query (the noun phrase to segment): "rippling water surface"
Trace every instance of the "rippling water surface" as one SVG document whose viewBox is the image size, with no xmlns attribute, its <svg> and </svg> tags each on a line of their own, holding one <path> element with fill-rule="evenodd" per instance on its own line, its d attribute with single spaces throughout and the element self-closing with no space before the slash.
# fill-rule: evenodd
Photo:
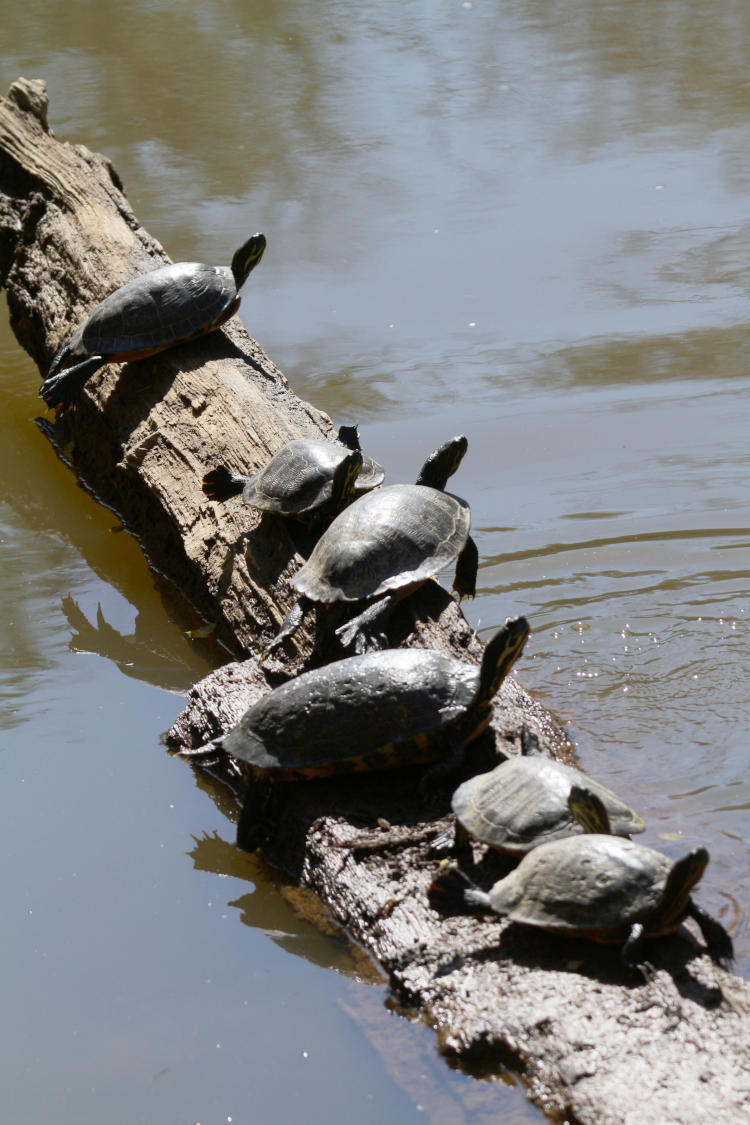
<svg viewBox="0 0 750 1125">
<path fill-rule="evenodd" d="M 176 259 L 226 260 L 250 231 L 265 230 L 270 249 L 244 292 L 242 318 L 299 392 L 341 420 L 358 420 L 364 444 L 393 480 L 413 478 L 425 454 L 452 433 L 465 432 L 471 445 L 453 486 L 470 501 L 481 558 L 479 595 L 466 614 L 485 633 L 511 613 L 528 613 L 534 632 L 518 674 L 568 725 L 584 767 L 627 795 L 649 820 L 645 841 L 676 854 L 700 841 L 713 857 L 699 897 L 733 930 L 740 972 L 750 967 L 747 909 L 749 840 L 750 493 L 747 458 L 750 207 L 750 91 L 746 79 L 750 8 L 734 0 L 699 9 L 676 0 L 561 3 L 527 0 L 384 4 L 62 2 L 30 0 L 5 19 L 1 88 L 20 75 L 47 78 L 54 131 L 112 156 L 138 216 Z M 14 342 L 4 314 L 0 321 L 0 385 L 4 414 L 0 540 L 5 627 L 0 636 L 2 787 L 11 1030 L 3 1055 L 8 1118 L 31 1123 L 54 1118 L 172 1122 L 245 1120 L 412 1121 L 539 1120 L 519 1091 L 450 1072 L 435 1053 L 433 1034 L 387 1012 L 370 968 L 336 936 L 321 934 L 310 902 L 232 847 L 231 813 L 158 746 L 188 686 L 221 658 L 176 596 L 156 580 L 114 515 L 81 490 L 36 427 L 38 373 Z"/>
</svg>

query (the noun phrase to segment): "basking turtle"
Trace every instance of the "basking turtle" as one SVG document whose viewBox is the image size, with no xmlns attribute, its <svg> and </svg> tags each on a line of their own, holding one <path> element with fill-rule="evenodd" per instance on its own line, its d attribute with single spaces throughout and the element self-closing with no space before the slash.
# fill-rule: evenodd
<svg viewBox="0 0 750 1125">
<path fill-rule="evenodd" d="M 472 777 L 457 788 L 451 801 L 456 818 L 456 850 L 462 855 L 470 854 L 468 839 L 472 837 L 503 852 L 523 854 L 546 842 L 589 831 L 569 801 L 571 790 L 576 787 L 585 789 L 601 801 L 606 814 L 608 831 L 619 836 L 627 836 L 644 831 L 645 824 L 635 811 L 610 789 L 576 769 L 539 755 L 510 758 L 489 772 Z"/>
<path fill-rule="evenodd" d="M 74 404 L 87 380 L 100 367 L 109 362 L 142 358 L 214 330 L 236 313 L 240 303 L 239 291 L 253 268 L 259 263 L 267 242 L 263 234 L 255 234 L 233 256 L 231 267 L 218 267 L 192 262 L 171 264 L 139 276 L 112 293 L 99 304 L 57 353 L 39 392 L 47 405 L 62 411 Z"/>
<path fill-rule="evenodd" d="M 267 655 L 299 627 L 310 604 L 370 602 L 361 613 L 335 631 L 345 647 L 353 644 L 356 653 L 384 645 L 384 626 L 395 603 L 456 559 L 454 590 L 461 596 L 474 596 L 478 561 L 477 547 L 469 534 L 470 512 L 467 502 L 444 491 L 448 478 L 455 472 L 468 447 L 465 435 L 447 442 L 428 457 L 415 483 L 387 486 L 360 497 L 334 519 L 291 582 L 301 596 L 292 607 L 281 628 L 265 650 Z"/>
<path fill-rule="evenodd" d="M 240 494 L 247 505 L 289 516 L 305 516 L 314 511 L 336 512 L 345 506 L 356 493 L 370 490 L 381 484 L 385 475 L 381 466 L 361 453 L 356 426 L 340 426 L 336 441 L 309 439 L 295 439 L 282 446 L 263 469 L 251 477 L 232 472 L 222 465 L 208 472 L 201 483 L 203 491 L 209 499 L 221 502 Z"/>
<path fill-rule="evenodd" d="M 458 765 L 464 746 L 484 731 L 490 721 L 492 699 L 524 647 L 529 631 L 528 621 L 522 617 L 508 620 L 487 644 L 480 667 L 440 652 L 420 649 L 395 649 L 346 658 L 300 675 L 262 697 L 229 733 L 193 753 L 198 756 L 221 749 L 250 765 L 251 778 L 238 829 L 238 844 L 251 851 L 261 842 L 258 822 L 274 782 L 434 762 L 442 772 Z"/>
<path fill-rule="evenodd" d="M 705 847 L 695 849 L 675 862 L 655 850 L 621 837 L 594 833 L 544 843 L 527 854 L 510 874 L 496 882 L 487 894 L 479 889 L 457 868 L 436 877 L 428 891 L 429 905 L 445 916 L 468 913 L 487 914 L 494 912 L 513 921 L 602 943 L 623 943 L 622 956 L 627 966 L 650 976 L 651 966 L 640 958 L 644 939 L 674 932 L 686 917 L 692 917 L 700 928 L 710 956 L 719 963 L 730 962 L 733 956 L 732 940 L 721 924 L 693 901 L 690 893 L 701 877 L 710 858 Z"/>
</svg>

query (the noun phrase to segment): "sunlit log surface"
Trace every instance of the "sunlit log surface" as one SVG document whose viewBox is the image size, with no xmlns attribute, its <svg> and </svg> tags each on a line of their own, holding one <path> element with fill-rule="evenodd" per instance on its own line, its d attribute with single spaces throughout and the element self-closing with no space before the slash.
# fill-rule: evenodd
<svg viewBox="0 0 750 1125">
<path fill-rule="evenodd" d="M 465 1067 L 491 1076 L 507 1068 L 522 1077 L 532 1099 L 556 1121 L 591 1123 L 732 1123 L 750 1119 L 750 992 L 745 982 L 713 966 L 686 928 L 649 950 L 658 973 L 647 985 L 627 985 L 615 950 L 557 939 L 512 925 L 470 919 L 440 921 L 426 906 L 425 890 L 439 863 L 430 846 L 446 819 L 447 792 L 418 800 L 413 776 L 392 774 L 290 787 L 282 819 L 268 840 L 267 855 L 318 892 L 333 917 L 382 964 L 392 981 L 394 1002 L 434 1025 L 441 1049 Z M 290 436 L 331 434 L 330 419 L 296 397 L 270 360 L 235 319 L 215 334 L 136 363 L 106 366 L 91 379 L 76 411 L 55 424 L 47 414 L 46 431 L 83 482 L 120 514 L 151 560 L 216 627 L 219 638 L 239 655 L 256 652 L 276 630 L 291 600 L 288 582 L 306 545 L 297 532 L 237 504 L 212 505 L 200 493 L 200 477 L 218 458 L 235 470 L 251 471 Z M 16 335 L 44 375 L 59 346 L 100 299 L 135 274 L 168 261 L 160 245 L 138 224 L 110 162 L 81 146 L 59 143 L 48 128 L 44 83 L 18 80 L 0 106 L 0 274 Z M 196 745 L 231 725 L 251 701 L 268 688 L 269 671 L 252 659 L 223 667 L 194 688 L 171 734 L 175 744 Z M 476 661 L 481 649 L 459 609 L 436 584 L 430 583 L 394 616 L 391 641 L 445 648 Z M 511 678 L 498 698 L 492 731 L 475 753 L 475 768 L 503 752 L 518 753 L 520 727 L 530 726 L 550 753 L 565 750 L 565 739 L 552 720 Z M 304 631 L 287 667 L 302 667 L 311 639 Z M 490 877 L 500 861 L 485 858 L 480 865 Z M 232 766 L 219 768 L 223 782 L 232 787 Z M 262 264 L 246 285 L 262 284 Z"/>
</svg>

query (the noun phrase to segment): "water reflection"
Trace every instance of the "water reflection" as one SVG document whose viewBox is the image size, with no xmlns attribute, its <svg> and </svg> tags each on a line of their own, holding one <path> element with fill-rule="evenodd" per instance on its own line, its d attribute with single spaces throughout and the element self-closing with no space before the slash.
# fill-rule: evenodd
<svg viewBox="0 0 750 1125">
<path fill-rule="evenodd" d="M 383 977 L 366 954 L 348 940 L 343 933 L 327 916 L 318 897 L 301 887 L 281 882 L 278 872 L 271 871 L 258 856 L 246 854 L 214 832 L 193 838 L 194 846 L 187 854 L 191 856 L 196 869 L 244 880 L 253 885 L 253 890 L 227 902 L 228 907 L 238 910 L 242 924 L 261 931 L 281 948 L 317 966 L 332 969 L 356 979 L 382 983 Z"/>
<path fill-rule="evenodd" d="M 135 615 L 133 632 L 125 635 L 106 621 L 101 604 L 97 605 L 95 625 L 91 623 L 73 597 L 67 596 L 62 599 L 61 609 L 72 631 L 69 644 L 72 652 L 93 653 L 113 661 L 124 675 L 131 676 L 166 690 L 181 692 L 190 684 L 186 677 L 186 670 L 193 665 L 195 659 L 193 649 L 186 635 L 178 630 L 172 630 L 165 638 L 163 626 L 163 612 L 158 615 L 158 622 L 149 612 L 139 612 Z"/>
</svg>

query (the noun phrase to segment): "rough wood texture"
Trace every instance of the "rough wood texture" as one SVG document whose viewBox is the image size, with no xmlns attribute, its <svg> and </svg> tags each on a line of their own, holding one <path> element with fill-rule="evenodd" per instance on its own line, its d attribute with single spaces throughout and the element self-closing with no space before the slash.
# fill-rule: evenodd
<svg viewBox="0 0 750 1125">
<path fill-rule="evenodd" d="M 750 990 L 745 982 L 715 968 L 685 930 L 652 950 L 658 973 L 650 983 L 633 988 L 625 983 L 616 951 L 556 939 L 512 925 L 470 919 L 439 921 L 426 906 L 425 889 L 440 860 L 431 850 L 434 837 L 446 823 L 447 792 L 436 792 L 427 805 L 416 796 L 416 777 L 408 772 L 359 779 L 290 787 L 282 819 L 268 843 L 268 855 L 318 892 L 330 911 L 386 968 L 399 1001 L 435 1026 L 441 1048 L 467 1068 L 490 1074 L 506 1066 L 523 1075 L 532 1099 L 557 1121 L 633 1125 L 698 1122 L 732 1123 L 750 1119 Z M 213 336 L 122 368 L 111 364 L 95 376 L 75 413 L 47 430 L 82 479 L 136 530 L 150 558 L 217 627 L 224 642 L 240 653 L 254 650 L 274 631 L 289 601 L 288 578 L 299 561 L 292 531 L 275 520 L 261 520 L 237 503 L 222 507 L 205 502 L 198 482 L 217 454 L 233 469 L 253 469 L 291 435 L 330 433 L 329 419 L 297 399 L 273 365 L 236 320 Z M 0 271 L 17 337 L 45 373 L 53 353 L 91 307 L 123 280 L 166 261 L 162 248 L 137 224 L 111 163 L 81 147 L 58 143 L 47 126 L 44 83 L 19 80 L 0 104 Z M 228 727 L 274 676 L 252 660 L 220 669 L 196 686 L 171 735 L 181 745 L 196 745 Z M 440 646 L 477 660 L 480 647 L 456 605 L 433 583 L 403 604 L 393 622 L 392 642 Z M 498 699 L 492 731 L 473 751 L 472 769 L 490 763 L 499 752 L 517 753 L 521 724 L 532 726 L 547 749 L 564 750 L 564 739 L 548 715 L 511 679 Z M 477 851 L 478 877 L 488 882 L 502 870 L 500 861 Z M 240 786 L 230 763 L 216 766 L 223 785 Z M 253 284 L 262 284 L 262 264 L 248 282 L 245 299 L 251 305 Z"/>
<path fill-rule="evenodd" d="M 54 429 L 54 439 L 70 453 L 76 471 L 103 500 L 116 508 L 141 538 L 153 564 L 166 573 L 209 618 L 216 621 L 219 638 L 236 651 L 246 651 L 274 633 L 283 616 L 278 604 L 286 598 L 286 580 L 300 562 L 293 542 L 276 521 L 260 520 L 239 503 L 208 505 L 199 485 L 204 472 L 219 460 L 236 471 L 255 471 L 277 447 L 293 437 L 331 433 L 330 420 L 291 393 L 283 376 L 236 320 L 207 338 L 132 364 L 107 366 L 89 381 L 75 414 Z M 0 112 L 0 281 L 7 290 L 12 328 L 44 374 L 60 345 L 106 294 L 134 276 L 169 261 L 161 246 L 136 222 L 111 163 L 79 145 L 60 144 L 48 128 L 43 83 L 15 82 Z M 262 262 L 244 290 L 244 300 L 251 305 L 253 284 L 261 277 Z M 238 244 L 253 232 L 240 232 Z"/>
</svg>

